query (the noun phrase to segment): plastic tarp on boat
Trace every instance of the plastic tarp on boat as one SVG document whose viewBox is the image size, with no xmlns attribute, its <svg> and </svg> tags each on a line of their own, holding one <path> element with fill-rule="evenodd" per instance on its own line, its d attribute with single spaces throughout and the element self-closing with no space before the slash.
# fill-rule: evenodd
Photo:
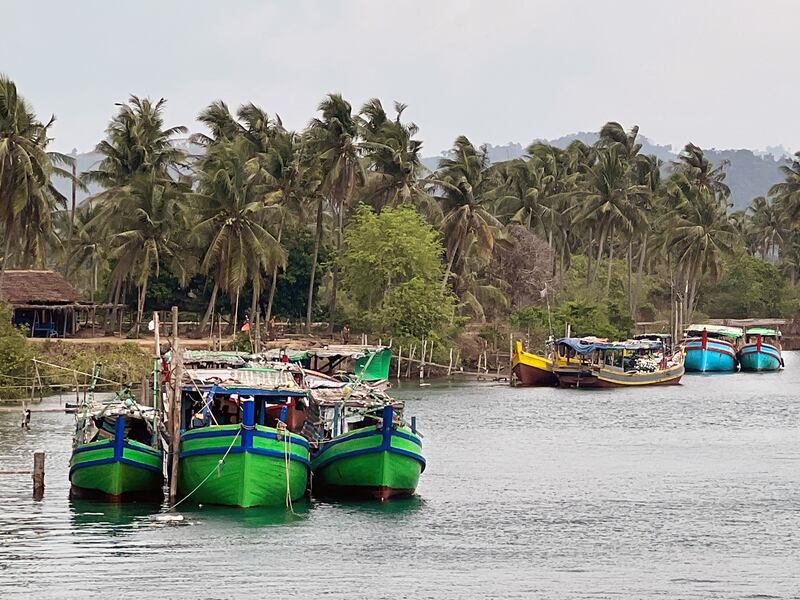
<svg viewBox="0 0 800 600">
<path fill-rule="evenodd" d="M 557 345 L 564 345 L 570 347 L 578 354 L 584 355 L 599 350 L 657 350 L 661 349 L 662 345 L 660 341 L 640 340 L 632 340 L 624 342 L 617 342 L 597 341 L 580 338 L 561 338 L 557 340 Z"/>
<path fill-rule="evenodd" d="M 693 324 L 686 328 L 685 332 L 687 336 L 701 336 L 704 329 L 709 334 L 734 338 L 738 339 L 744 335 L 743 329 L 736 327 L 732 327 L 720 325 L 706 324 Z"/>
</svg>

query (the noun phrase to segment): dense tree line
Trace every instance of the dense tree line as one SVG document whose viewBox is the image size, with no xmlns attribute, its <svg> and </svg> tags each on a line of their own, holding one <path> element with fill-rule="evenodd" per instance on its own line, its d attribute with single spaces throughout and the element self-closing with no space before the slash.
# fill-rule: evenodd
<svg viewBox="0 0 800 600">
<path fill-rule="evenodd" d="M 48 151 L 50 124 L 40 121 L 9 79 L 0 77 L 0 219 L 4 238 L 2 268 L 55 267 L 84 289 L 136 307 L 136 332 L 147 309 L 178 297 L 199 313 L 203 330 L 216 310 L 234 314 L 234 321 L 259 313 L 265 321 L 278 312 L 309 324 L 319 318 L 334 326 L 347 320 L 389 334 L 421 335 L 460 323 L 507 321 L 510 315 L 543 315 L 537 307 L 550 303 L 562 319 L 576 319 L 589 305 L 604 313 L 596 328 L 614 325 L 621 334 L 634 320 L 662 318 L 674 311 L 688 322 L 698 313 L 724 312 L 735 292 L 723 280 L 746 255 L 787 282 L 780 293 L 794 298 L 800 263 L 800 155 L 784 167 L 785 179 L 744 211 L 731 212 L 724 164 L 713 166 L 698 146 L 688 143 L 664 176 L 660 160 L 642 153 L 636 126 L 627 131 L 615 121 L 604 125 L 594 146 L 575 141 L 564 149 L 534 141 L 522 158 L 491 164 L 485 150 L 460 135 L 432 173 L 423 166 L 417 126 L 403 119 L 406 106 L 396 103 L 389 111 L 375 98 L 357 110 L 338 94 L 327 95 L 304 131 L 289 131 L 278 116 L 250 103 L 233 110 L 220 100 L 212 103 L 197 116 L 207 132 L 188 136 L 188 128 L 164 124 L 164 102 L 133 96 L 119 106 L 96 150 L 103 158 L 90 170 L 75 177 L 75 185 L 97 184 L 103 189 L 73 210 L 52 185 L 53 177 L 72 178 L 70 157 Z M 794 305 L 753 301 L 753 310 L 774 313 L 795 310 Z"/>
</svg>

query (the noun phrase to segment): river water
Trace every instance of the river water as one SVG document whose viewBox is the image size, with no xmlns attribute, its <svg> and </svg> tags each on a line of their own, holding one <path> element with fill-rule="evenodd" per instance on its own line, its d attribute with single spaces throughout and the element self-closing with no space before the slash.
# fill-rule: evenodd
<svg viewBox="0 0 800 600">
<path fill-rule="evenodd" d="M 195 508 L 182 511 L 186 521 L 179 525 L 154 520 L 159 508 L 69 502 L 67 472 L 73 416 L 56 413 L 34 413 L 30 433 L 19 429 L 19 414 L 0 414 L 0 471 L 30 469 L 33 450 L 47 450 L 45 498 L 40 502 L 32 501 L 30 475 L 0 475 L 0 598 L 187 598 L 439 598 L 799 598 L 800 589 L 800 354 L 786 353 L 787 370 L 773 374 L 687 375 L 682 386 L 628 390 L 512 389 L 500 383 L 404 384 L 396 393 L 407 400 L 408 414 L 417 414 L 428 463 L 415 499 L 384 504 L 299 503 L 294 515 L 283 510 Z"/>
</svg>

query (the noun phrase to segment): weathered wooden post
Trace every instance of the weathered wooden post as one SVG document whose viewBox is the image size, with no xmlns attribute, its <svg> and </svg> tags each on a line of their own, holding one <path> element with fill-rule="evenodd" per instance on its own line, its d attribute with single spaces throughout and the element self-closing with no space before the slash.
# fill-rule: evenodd
<svg viewBox="0 0 800 600">
<path fill-rule="evenodd" d="M 411 371 L 416 350 L 416 345 L 412 345 L 411 348 L 408 360 L 408 363 L 406 371 L 406 378 L 410 378 Z"/>
<path fill-rule="evenodd" d="M 421 382 L 424 378 L 424 372 L 426 353 L 426 347 L 427 341 L 423 338 L 422 342 L 422 346 L 419 365 L 419 378 Z"/>
<path fill-rule="evenodd" d="M 170 504 L 174 504 L 177 497 L 177 486 L 180 444 L 181 402 L 182 354 L 179 347 L 178 326 L 178 307 L 172 306 L 172 313 L 173 337 L 171 347 L 171 371 L 170 375 L 171 391 L 170 430 L 170 451 L 172 458 L 170 475 L 169 498 Z"/>
<path fill-rule="evenodd" d="M 435 342 L 431 341 L 430 346 L 429 358 L 428 363 L 428 375 L 430 378 L 431 369 L 431 365 L 433 365 L 433 357 L 434 343 Z"/>
<path fill-rule="evenodd" d="M 448 365 L 447 376 L 450 377 L 452 369 L 453 363 L 453 349 L 452 346 L 449 350 L 449 361 Z"/>
<path fill-rule="evenodd" d="M 400 380 L 401 372 L 402 349 L 401 345 L 398 349 L 397 361 L 396 378 Z"/>
<path fill-rule="evenodd" d="M 33 498 L 36 500 L 40 500 L 43 498 L 45 485 L 44 481 L 45 475 L 45 452 L 41 451 L 34 452 L 34 461 L 32 478 L 33 480 Z"/>
</svg>

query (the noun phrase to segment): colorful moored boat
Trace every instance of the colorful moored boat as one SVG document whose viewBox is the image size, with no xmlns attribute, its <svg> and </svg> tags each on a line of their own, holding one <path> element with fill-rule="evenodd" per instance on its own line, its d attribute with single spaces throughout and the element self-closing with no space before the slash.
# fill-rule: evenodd
<svg viewBox="0 0 800 600">
<path fill-rule="evenodd" d="M 598 339 L 562 338 L 556 341 L 557 362 L 554 371 L 561 387 L 591 388 L 635 387 L 649 385 L 677 385 L 684 373 L 683 355 L 680 350 L 670 355 L 660 340 L 629 340 L 625 342 L 610 342 Z"/>
<path fill-rule="evenodd" d="M 685 366 L 687 371 L 704 372 L 733 372 L 737 370 L 738 364 L 737 354 L 739 341 L 743 337 L 743 332 L 741 328 L 715 325 L 693 325 L 686 329 L 682 346 L 686 355 Z"/>
<path fill-rule="evenodd" d="M 553 371 L 553 361 L 548 357 L 524 351 L 521 340 L 516 340 L 514 350 L 512 357 L 512 373 L 522 386 L 552 386 L 558 384 L 558 379 Z"/>
<path fill-rule="evenodd" d="M 779 330 L 760 327 L 752 327 L 747 329 L 745 343 L 739 351 L 739 362 L 743 371 L 773 371 L 780 370 L 784 365 L 780 343 L 781 332 Z"/>
<path fill-rule="evenodd" d="M 359 426 L 321 443 L 312 461 L 314 494 L 322 497 L 385 500 L 395 497 L 406 497 L 414 494 L 421 474 L 426 464 L 421 452 L 422 442 L 414 424 L 409 428 L 396 418 L 392 405 L 387 405 L 382 408 L 377 424 L 367 423 L 371 414 L 365 413 L 366 418 L 360 421 Z"/>
<path fill-rule="evenodd" d="M 132 500 L 157 500 L 163 497 L 163 476 L 162 453 L 157 439 L 158 414 L 154 409 L 140 406 L 129 390 L 125 388 L 108 401 L 96 401 L 92 399 L 84 404 L 76 414 L 76 428 L 69 471 L 71 498 L 88 498 L 116 502 Z M 99 370 L 95 367 L 95 381 Z"/>
<path fill-rule="evenodd" d="M 306 494 L 310 467 L 310 444 L 300 433 L 306 420 L 308 404 L 307 394 L 297 386 L 287 365 L 286 369 L 274 368 L 208 369 L 186 370 L 193 385 L 183 385 L 181 434 L 177 489 L 179 501 L 190 498 L 192 502 L 244 507 L 289 505 Z M 216 380 L 224 383 L 210 383 Z"/>
</svg>

